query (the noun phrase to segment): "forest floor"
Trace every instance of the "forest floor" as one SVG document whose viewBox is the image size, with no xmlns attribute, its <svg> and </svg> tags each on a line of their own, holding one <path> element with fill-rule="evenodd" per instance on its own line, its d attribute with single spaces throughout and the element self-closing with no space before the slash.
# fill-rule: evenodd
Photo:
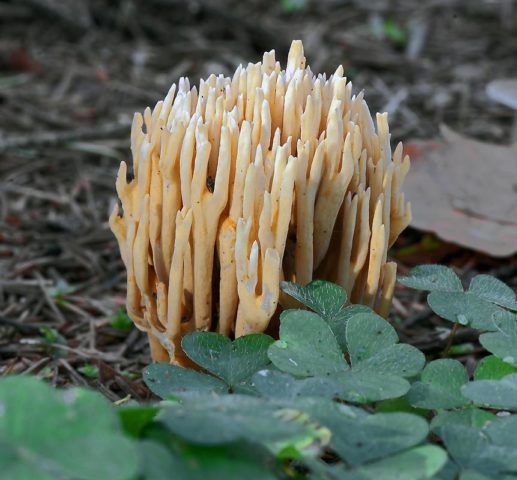
<svg viewBox="0 0 517 480">
<path fill-rule="evenodd" d="M 283 62 L 292 38 L 302 38 L 311 70 L 330 73 L 342 63 L 356 93 L 363 88 L 371 111 L 388 111 L 393 140 L 433 139 L 441 122 L 470 137 L 508 144 L 511 125 L 511 112 L 487 98 L 484 87 L 491 79 L 517 76 L 517 16 L 511 1 L 447 0 L 303 1 L 299 0 L 207 1 L 152 0 L 147 2 L 86 0 L 55 2 L 48 0 L 8 1 L 0 2 L 0 374 L 34 372 L 59 385 L 90 385 L 114 401 L 130 396 L 138 400 L 150 396 L 141 381 L 141 369 L 150 362 L 146 335 L 131 327 L 124 313 L 125 273 L 107 218 L 116 199 L 114 180 L 120 161 L 129 159 L 129 133 L 133 112 L 155 104 L 181 76 L 189 76 L 194 83 L 212 73 L 230 74 L 240 62 L 259 61 L 262 52 L 274 48 Z M 496 259 L 440 240 L 408 228 L 391 251 L 401 274 L 420 263 L 440 263 L 453 266 L 466 282 L 477 272 L 492 273 L 515 288 L 517 284 L 517 258 Z M 432 355 L 439 355 L 447 343 L 450 329 L 426 307 L 424 295 L 398 287 L 391 317 L 402 338 Z M 475 332 L 464 328 L 455 338 L 457 357 L 468 365 L 478 350 Z"/>
</svg>

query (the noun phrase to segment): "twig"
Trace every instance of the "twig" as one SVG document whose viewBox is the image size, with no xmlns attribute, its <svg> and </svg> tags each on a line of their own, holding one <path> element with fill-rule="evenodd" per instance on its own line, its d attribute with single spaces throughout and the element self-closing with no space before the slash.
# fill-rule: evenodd
<svg viewBox="0 0 517 480">
<path fill-rule="evenodd" d="M 54 313 L 57 320 L 60 325 L 64 325 L 66 322 L 66 320 L 62 313 L 57 306 L 54 300 L 50 295 L 47 289 L 44 284 L 44 279 L 39 272 L 35 272 L 35 276 L 41 282 L 40 285 L 41 291 L 45 299 L 47 304 Z"/>
<path fill-rule="evenodd" d="M 101 360 L 97 360 L 97 364 L 101 372 L 101 379 L 103 375 L 110 375 L 120 389 L 127 395 L 129 395 L 139 401 L 142 401 L 142 396 L 137 392 L 138 386 L 129 381 L 122 377 L 121 373 L 116 370 Z"/>
<path fill-rule="evenodd" d="M 22 195 L 28 196 L 42 200 L 50 201 L 60 205 L 66 205 L 69 203 L 69 199 L 67 196 L 63 196 L 50 192 L 41 191 L 33 188 L 19 185 L 11 183 L 0 183 L 0 191 L 5 191 Z M 1 143 L 0 148 L 1 150 Z"/>
<path fill-rule="evenodd" d="M 3 291 L 11 293 L 27 294 L 28 291 L 41 289 L 41 286 L 52 286 L 53 282 L 49 280 L 28 280 L 16 279 L 14 280 L 0 280 L 0 287 Z M 37 262 L 36 265 L 40 265 Z"/>
<path fill-rule="evenodd" d="M 26 135 L 14 136 L 0 140 L 0 153 L 9 150 L 23 148 L 35 147 L 52 146 L 78 140 L 106 139 L 118 135 L 124 135 L 128 134 L 129 123 L 123 123 L 117 122 L 91 127 L 84 127 L 73 130 L 63 131 L 54 131 L 40 132 L 30 135 Z"/>
<path fill-rule="evenodd" d="M 23 324 L 16 320 L 10 319 L 0 316 L 0 324 L 12 327 L 14 328 L 22 334 L 25 335 L 40 334 L 40 328 L 32 325 L 27 325 Z"/>
<path fill-rule="evenodd" d="M 54 19 L 58 19 L 71 30 L 83 32 L 92 26 L 92 18 L 87 4 L 77 0 L 56 1 L 46 0 L 24 0 L 25 3 Z"/>
<path fill-rule="evenodd" d="M 44 357 L 34 363 L 23 372 L 25 374 L 32 373 L 39 369 L 51 361 L 52 359 L 48 357 Z"/>
<path fill-rule="evenodd" d="M 78 384 L 88 387 L 89 385 L 87 381 L 69 364 L 69 362 L 64 359 L 60 359 L 59 362 L 70 374 L 73 380 Z"/>
</svg>

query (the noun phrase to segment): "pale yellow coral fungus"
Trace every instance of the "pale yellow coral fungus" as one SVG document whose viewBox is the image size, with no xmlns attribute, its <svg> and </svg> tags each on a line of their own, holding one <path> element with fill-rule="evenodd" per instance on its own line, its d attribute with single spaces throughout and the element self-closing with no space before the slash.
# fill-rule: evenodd
<svg viewBox="0 0 517 480">
<path fill-rule="evenodd" d="M 396 264 L 387 261 L 387 251 L 410 220 L 410 209 L 401 188 L 409 168 L 409 158 L 403 155 L 401 143 L 392 153 L 386 114 L 377 114 L 375 126 L 362 93 L 354 96 L 340 66 L 327 80 L 325 75 L 314 75 L 306 64 L 301 41 L 292 42 L 286 69 L 282 70 L 273 51 L 265 54 L 262 62 L 238 68 L 232 78 L 212 75 L 191 89 L 188 79 L 181 79 L 153 109 L 134 116 L 131 139 L 134 180 L 126 182 L 127 166 L 122 162 L 116 184 L 123 214 L 116 205 L 110 220 L 127 272 L 127 311 L 139 329 L 149 332 L 154 359 L 182 363 L 181 336 L 191 330 L 212 330 L 235 336 L 266 330 L 281 301 L 279 283 L 283 279 L 305 284 L 316 278 L 335 281 L 345 289 L 351 302 L 367 304 L 386 317 L 394 291 Z"/>
</svg>

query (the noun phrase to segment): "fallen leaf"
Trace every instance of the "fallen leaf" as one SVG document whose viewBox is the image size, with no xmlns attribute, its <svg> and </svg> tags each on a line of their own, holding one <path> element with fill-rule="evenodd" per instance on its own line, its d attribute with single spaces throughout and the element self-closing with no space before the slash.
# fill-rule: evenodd
<svg viewBox="0 0 517 480">
<path fill-rule="evenodd" d="M 508 146 L 492 144 L 464 137 L 445 126 L 441 126 L 441 140 L 413 143 L 421 153 L 413 164 L 405 184 L 406 194 L 412 205 L 413 219 L 410 225 L 420 230 L 433 232 L 444 240 L 498 257 L 508 256 L 517 252 L 517 145 Z"/>
</svg>

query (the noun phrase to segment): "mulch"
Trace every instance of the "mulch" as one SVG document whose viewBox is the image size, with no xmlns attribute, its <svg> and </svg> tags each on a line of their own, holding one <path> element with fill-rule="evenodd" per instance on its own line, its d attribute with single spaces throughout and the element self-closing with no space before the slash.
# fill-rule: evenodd
<svg viewBox="0 0 517 480">
<path fill-rule="evenodd" d="M 312 71 L 332 72 L 341 62 L 356 91 L 364 89 L 371 111 L 389 111 L 393 140 L 434 137 L 441 122 L 467 135 L 499 143 L 509 142 L 512 114 L 486 97 L 485 86 L 491 79 L 517 76 L 517 14 L 508 1 L 458 0 L 401 1 L 275 0 L 258 1 L 98 0 L 8 0 L 0 3 L 0 373 L 36 373 L 56 385 L 90 385 L 113 401 L 150 398 L 141 380 L 141 369 L 150 362 L 146 336 L 135 329 L 122 329 L 112 321 L 125 301 L 125 272 L 106 219 L 116 199 L 114 181 L 119 162 L 129 158 L 129 131 L 133 112 L 155 104 L 180 76 L 189 76 L 193 82 L 214 72 L 228 74 L 240 63 L 259 60 L 262 52 L 273 48 L 284 62 L 292 38 L 302 38 Z M 431 236 L 408 229 L 392 250 L 402 273 L 418 263 L 438 262 L 454 266 L 466 281 L 478 272 L 488 272 L 517 287 L 516 259 L 496 259 L 440 241 Z M 423 294 L 399 287 L 391 318 L 403 339 L 438 357 L 451 342 L 450 328 L 426 307 Z M 463 328 L 451 339 L 467 366 L 480 351 L 474 331 Z"/>
</svg>

